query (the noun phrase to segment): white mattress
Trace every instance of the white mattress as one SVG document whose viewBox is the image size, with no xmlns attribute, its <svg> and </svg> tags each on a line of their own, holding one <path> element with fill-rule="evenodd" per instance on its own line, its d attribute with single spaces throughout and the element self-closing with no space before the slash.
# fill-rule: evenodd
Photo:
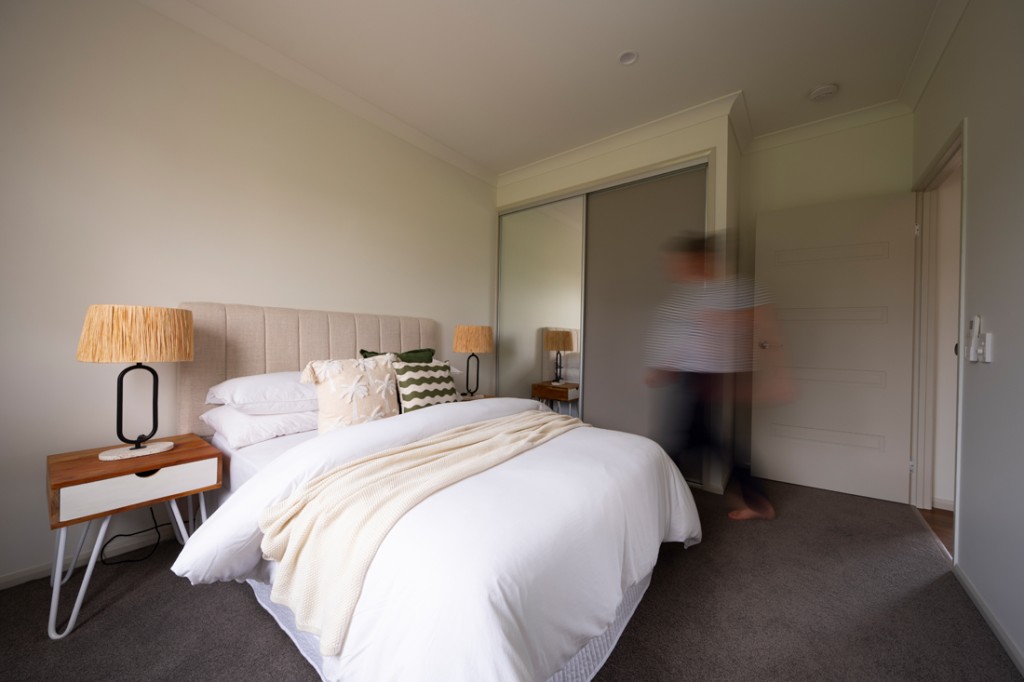
<svg viewBox="0 0 1024 682">
<path fill-rule="evenodd" d="M 240 448 L 232 448 L 220 433 L 215 433 L 211 443 L 225 455 L 224 481 L 218 498 L 223 501 L 268 464 L 292 447 L 316 437 L 316 430 L 303 433 L 283 436 Z"/>
</svg>

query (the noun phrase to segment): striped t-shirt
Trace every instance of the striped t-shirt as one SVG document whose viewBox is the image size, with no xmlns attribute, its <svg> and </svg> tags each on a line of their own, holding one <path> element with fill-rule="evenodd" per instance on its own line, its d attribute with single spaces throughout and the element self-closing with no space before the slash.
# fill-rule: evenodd
<svg viewBox="0 0 1024 682">
<path fill-rule="evenodd" d="M 645 360 L 648 367 L 666 370 L 717 373 L 750 371 L 752 367 L 753 309 L 771 302 L 767 294 L 749 278 L 730 277 L 704 281 L 676 283 L 668 296 L 656 309 L 647 337 Z"/>
</svg>

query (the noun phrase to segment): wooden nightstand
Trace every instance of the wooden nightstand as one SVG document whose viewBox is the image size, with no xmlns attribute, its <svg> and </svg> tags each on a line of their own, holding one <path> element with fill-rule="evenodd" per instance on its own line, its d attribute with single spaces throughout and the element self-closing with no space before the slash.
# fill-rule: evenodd
<svg viewBox="0 0 1024 682">
<path fill-rule="evenodd" d="M 113 461 L 99 461 L 98 454 L 110 446 L 54 455 L 47 457 L 47 490 L 51 528 L 59 531 L 51 576 L 53 590 L 49 620 L 49 636 L 53 639 L 63 638 L 73 629 L 112 515 L 121 512 L 165 502 L 171 511 L 181 542 L 187 540 L 188 534 L 174 499 L 199 494 L 201 519 L 206 521 L 204 491 L 221 487 L 222 460 L 219 450 L 192 433 L 160 439 L 175 442 L 175 447 L 167 452 Z M 55 623 L 61 587 L 72 575 L 84 542 L 93 522 L 102 519 L 90 560 L 72 613 L 64 632 L 58 634 Z M 62 576 L 67 527 L 83 522 L 87 522 L 67 574 Z"/>
<path fill-rule="evenodd" d="M 566 383 L 556 384 L 551 382 L 532 383 L 531 394 L 531 398 L 543 401 L 554 409 L 556 402 L 569 404 L 569 410 L 571 415 L 574 406 L 578 406 L 579 392 L 579 383 Z"/>
</svg>

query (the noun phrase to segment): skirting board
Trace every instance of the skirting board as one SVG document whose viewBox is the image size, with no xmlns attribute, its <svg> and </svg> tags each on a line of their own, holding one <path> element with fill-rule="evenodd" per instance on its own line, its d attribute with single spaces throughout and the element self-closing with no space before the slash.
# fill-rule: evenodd
<svg viewBox="0 0 1024 682">
<path fill-rule="evenodd" d="M 954 565 L 953 572 L 1000 642 L 1021 674 L 1024 675 L 1024 651 L 1018 643 L 1014 642 L 1007 632 L 1003 628 L 971 581 L 958 565 Z"/>
<path fill-rule="evenodd" d="M 33 580 L 49 576 L 51 572 L 51 563 L 46 563 L 4 575 L 0 577 L 0 591 Z M 153 537 L 149 534 L 140 537 L 120 539 L 111 544 L 107 558 L 111 558 L 152 545 Z M 93 547 L 92 536 L 83 548 L 77 564 L 78 568 L 86 565 L 90 558 Z M 72 555 L 78 542 L 77 535 L 73 538 L 69 535 L 65 555 Z M 71 562 L 68 557 L 62 570 L 66 571 Z M 169 539 L 161 532 L 161 542 Z M 173 539 L 173 529 L 169 538 Z"/>
<path fill-rule="evenodd" d="M 955 511 L 955 504 L 953 500 L 949 500 L 937 498 L 933 498 L 933 502 L 932 504 L 933 508 L 948 511 Z"/>
</svg>

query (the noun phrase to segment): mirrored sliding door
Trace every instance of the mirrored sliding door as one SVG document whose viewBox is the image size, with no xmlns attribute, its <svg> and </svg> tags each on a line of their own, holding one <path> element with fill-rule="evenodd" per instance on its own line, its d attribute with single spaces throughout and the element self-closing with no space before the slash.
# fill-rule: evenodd
<svg viewBox="0 0 1024 682">
<path fill-rule="evenodd" d="M 579 383 L 579 332 L 582 316 L 584 197 L 580 196 L 500 216 L 499 228 L 499 288 L 497 316 L 497 390 L 499 396 L 530 398 L 532 384 L 554 379 L 556 352 L 545 347 L 545 330 L 569 331 L 572 338 L 562 335 L 573 348 L 562 352 L 563 380 Z M 549 348 L 558 335 L 547 334 Z"/>
</svg>

